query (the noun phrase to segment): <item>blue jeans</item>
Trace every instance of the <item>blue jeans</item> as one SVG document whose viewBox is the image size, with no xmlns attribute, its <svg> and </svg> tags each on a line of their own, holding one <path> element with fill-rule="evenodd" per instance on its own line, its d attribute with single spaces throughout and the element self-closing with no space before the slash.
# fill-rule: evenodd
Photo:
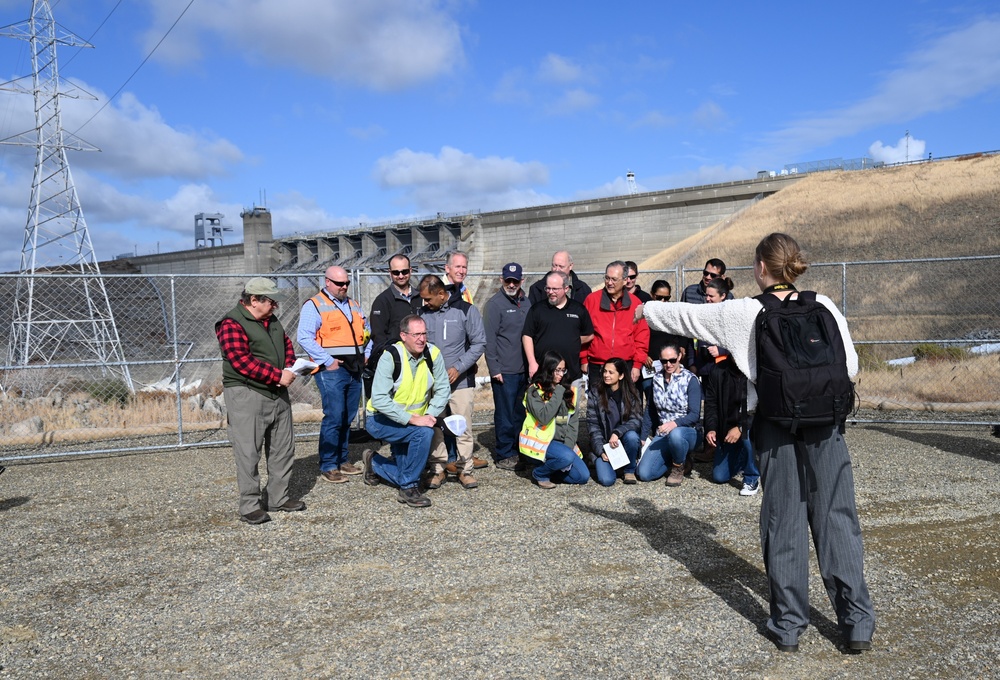
<svg viewBox="0 0 1000 680">
<path fill-rule="evenodd" d="M 620 440 L 620 446 L 624 447 L 630 462 L 619 470 L 623 473 L 634 473 L 636 469 L 636 463 L 641 445 L 638 433 L 629 430 Z M 603 460 L 599 452 L 594 452 L 597 457 L 594 464 L 598 483 L 604 486 L 612 486 L 617 478 L 617 472 L 608 461 Z"/>
<path fill-rule="evenodd" d="M 694 427 L 678 426 L 665 436 L 657 435 L 653 440 L 640 460 L 636 468 L 637 477 L 643 481 L 650 481 L 658 479 L 667 473 L 671 464 L 683 465 L 688 455 L 694 448 L 697 441 L 697 432 Z"/>
<path fill-rule="evenodd" d="M 375 473 L 390 483 L 402 489 L 416 487 L 426 466 L 434 433 L 434 428 L 399 424 L 381 413 L 370 414 L 366 420 L 366 429 L 375 438 L 389 442 L 392 458 L 387 458 L 377 453 L 372 460 L 372 466 Z"/>
<path fill-rule="evenodd" d="M 494 405 L 494 417 L 496 448 L 494 452 L 494 460 L 498 461 L 518 454 L 517 442 L 519 433 L 525 417 L 525 409 L 523 401 L 525 395 L 527 382 L 525 375 L 521 374 L 502 374 L 503 384 L 491 379 L 491 383 Z"/>
<path fill-rule="evenodd" d="M 314 375 L 320 393 L 324 415 L 321 425 L 318 447 L 319 467 L 321 473 L 336 469 L 341 465 L 348 462 L 348 445 L 350 425 L 357 414 L 360 400 L 362 382 L 359 374 L 352 374 L 343 367 L 334 370 L 324 370 Z"/>
<path fill-rule="evenodd" d="M 745 483 L 753 485 L 760 478 L 748 432 L 740 440 L 732 444 L 719 441 L 715 452 L 712 475 L 712 479 L 717 483 L 728 483 L 736 473 L 742 469 Z"/>
<path fill-rule="evenodd" d="M 550 480 L 567 484 L 586 484 L 590 478 L 589 471 L 586 465 L 573 449 L 558 441 L 551 441 L 546 450 L 544 462 L 533 470 L 532 474 L 534 479 L 538 481 Z M 565 467 L 570 469 L 564 472 Z"/>
</svg>

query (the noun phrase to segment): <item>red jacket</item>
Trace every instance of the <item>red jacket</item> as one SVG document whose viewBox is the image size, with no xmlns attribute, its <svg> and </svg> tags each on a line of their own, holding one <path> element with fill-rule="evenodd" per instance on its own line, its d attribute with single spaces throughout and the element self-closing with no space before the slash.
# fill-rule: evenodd
<svg viewBox="0 0 1000 680">
<path fill-rule="evenodd" d="M 634 368 L 641 368 L 647 357 L 650 334 L 648 325 L 644 318 L 640 318 L 639 323 L 634 322 L 635 305 L 639 303 L 638 299 L 631 296 L 626 290 L 615 304 L 612 300 L 604 288 L 593 292 L 585 298 L 583 304 L 590 314 L 594 329 L 594 339 L 581 349 L 581 364 L 604 364 L 609 359 L 617 357 L 632 362 Z"/>
</svg>

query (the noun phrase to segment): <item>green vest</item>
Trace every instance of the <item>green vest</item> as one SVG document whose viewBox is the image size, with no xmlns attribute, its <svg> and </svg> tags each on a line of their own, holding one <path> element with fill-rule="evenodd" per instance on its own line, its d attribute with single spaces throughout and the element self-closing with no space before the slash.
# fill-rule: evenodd
<svg viewBox="0 0 1000 680">
<path fill-rule="evenodd" d="M 242 327 L 248 338 L 250 352 L 256 358 L 280 369 L 285 369 L 285 334 L 281 324 L 275 315 L 271 317 L 266 330 L 261 322 L 253 317 L 244 306 L 239 304 L 222 318 L 233 319 Z M 239 373 L 223 356 L 223 387 L 244 385 L 271 399 L 277 399 L 285 388 L 279 385 L 268 385 L 248 378 Z M 221 319 L 216 325 L 216 332 L 223 321 Z"/>
</svg>

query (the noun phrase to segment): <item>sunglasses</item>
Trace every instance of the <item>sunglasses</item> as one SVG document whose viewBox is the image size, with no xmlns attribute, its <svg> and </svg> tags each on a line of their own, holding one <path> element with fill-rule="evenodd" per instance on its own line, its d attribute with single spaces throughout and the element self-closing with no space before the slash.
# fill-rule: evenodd
<svg viewBox="0 0 1000 680">
<path fill-rule="evenodd" d="M 390 269 L 390 274 L 393 276 L 400 276 L 409 275 L 411 271 L 410 269 L 394 270 Z"/>
<path fill-rule="evenodd" d="M 722 276 L 722 274 L 718 273 L 711 272 L 707 270 L 703 270 L 702 275 L 703 273 L 703 277 L 707 277 L 713 279 L 718 278 Z"/>
<path fill-rule="evenodd" d="M 631 280 L 635 280 L 636 279 L 638 275 L 636 274 L 632 274 L 628 275 L 624 278 Z"/>
<path fill-rule="evenodd" d="M 326 277 L 326 281 L 327 281 L 338 287 L 348 287 L 351 283 L 348 281 L 337 281 Z"/>
<path fill-rule="evenodd" d="M 675 364 L 679 361 L 679 357 L 676 357 L 672 359 L 661 359 L 661 361 L 664 365 L 668 364 L 671 365 Z"/>
<path fill-rule="evenodd" d="M 671 299 L 671 295 L 667 294 L 669 295 L 655 295 L 654 294 L 653 299 L 657 301 L 668 301 Z"/>
<path fill-rule="evenodd" d="M 513 285 L 514 284 L 518 284 L 520 283 L 520 279 L 510 278 L 506 278 L 508 279 L 504 279 L 504 283 Z"/>
</svg>

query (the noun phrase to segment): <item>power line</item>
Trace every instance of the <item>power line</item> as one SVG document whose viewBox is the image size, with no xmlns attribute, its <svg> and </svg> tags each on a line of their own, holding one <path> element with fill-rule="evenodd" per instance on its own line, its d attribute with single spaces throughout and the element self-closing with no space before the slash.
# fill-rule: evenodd
<svg viewBox="0 0 1000 680">
<path fill-rule="evenodd" d="M 123 0 L 119 0 L 104 19 L 85 41 L 92 44 L 92 40 L 118 8 L 121 4 Z M 60 68 L 64 68 L 72 62 L 80 52 L 76 51 Z M 52 7 L 54 7 L 60 3 L 56 2 Z"/>
<path fill-rule="evenodd" d="M 190 0 L 187 5 L 170 27 L 157 43 L 146 56 L 139 65 L 125 81 L 90 118 L 77 128 L 73 133 L 75 135 L 87 125 L 109 105 L 123 90 L 139 71 L 143 67 L 169 35 L 193 4 L 195 0 Z"/>
</svg>

